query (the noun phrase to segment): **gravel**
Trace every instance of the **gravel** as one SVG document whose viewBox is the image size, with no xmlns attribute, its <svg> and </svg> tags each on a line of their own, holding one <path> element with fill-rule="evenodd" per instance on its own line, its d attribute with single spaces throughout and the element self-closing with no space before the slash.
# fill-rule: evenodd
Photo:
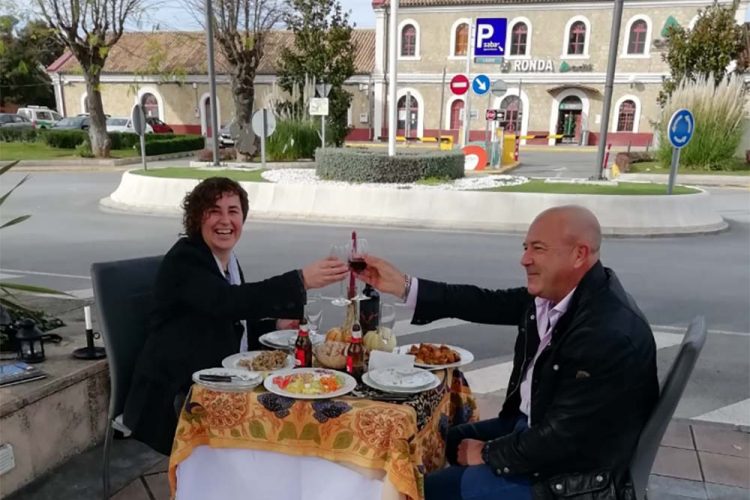
<svg viewBox="0 0 750 500">
<path fill-rule="evenodd" d="M 469 190 L 486 189 L 495 187 L 519 185 L 529 181 L 527 177 L 504 175 L 492 175 L 465 177 L 454 181 L 435 185 L 428 185 L 409 183 L 351 183 L 340 181 L 327 181 L 318 179 L 314 169 L 279 169 L 266 171 L 261 174 L 263 178 L 270 182 L 285 184 L 323 184 L 335 186 L 349 186 L 353 185 L 372 188 L 430 190 L 438 189 L 447 190 Z"/>
</svg>

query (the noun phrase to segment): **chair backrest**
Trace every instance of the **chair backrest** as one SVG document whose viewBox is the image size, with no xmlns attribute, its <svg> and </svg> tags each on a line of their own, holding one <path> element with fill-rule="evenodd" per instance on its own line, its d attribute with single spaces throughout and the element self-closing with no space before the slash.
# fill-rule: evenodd
<svg viewBox="0 0 750 500">
<path fill-rule="evenodd" d="M 148 335 L 148 319 L 153 307 L 153 289 L 158 268 L 162 260 L 162 256 L 97 263 L 92 264 L 91 271 L 95 301 L 98 311 L 99 324 L 106 349 L 110 371 L 111 392 L 109 410 L 110 419 L 114 418 L 122 412 L 132 378 L 134 366 Z"/>
<path fill-rule="evenodd" d="M 630 468 L 631 478 L 633 482 L 637 500 L 645 500 L 649 477 L 660 443 L 682 395 L 687 383 L 706 340 L 707 332 L 704 318 L 700 316 L 692 320 L 684 337 L 678 354 L 670 369 L 664 382 L 658 402 L 642 431 L 639 438 L 635 453 L 631 461 Z"/>
</svg>

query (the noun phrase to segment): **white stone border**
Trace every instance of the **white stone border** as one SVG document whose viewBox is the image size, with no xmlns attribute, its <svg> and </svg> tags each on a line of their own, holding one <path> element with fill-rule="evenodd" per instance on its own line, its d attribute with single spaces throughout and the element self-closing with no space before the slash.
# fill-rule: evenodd
<svg viewBox="0 0 750 500">
<path fill-rule="evenodd" d="M 546 208 L 566 204 L 579 204 L 587 207 L 597 214 L 605 235 L 644 236 L 706 233 L 724 230 L 729 226 L 713 209 L 707 191 L 691 195 L 658 196 L 586 195 L 427 190 L 372 188 L 353 185 L 345 188 L 325 185 L 285 184 L 242 182 L 250 200 L 250 218 L 294 220 L 317 222 L 346 222 L 407 227 L 498 232 L 509 231 L 525 231 L 535 216 Z M 175 179 L 151 177 L 125 172 L 117 189 L 101 202 L 104 207 L 159 214 L 181 214 L 180 204 L 185 194 L 199 182 L 194 179 Z"/>
</svg>

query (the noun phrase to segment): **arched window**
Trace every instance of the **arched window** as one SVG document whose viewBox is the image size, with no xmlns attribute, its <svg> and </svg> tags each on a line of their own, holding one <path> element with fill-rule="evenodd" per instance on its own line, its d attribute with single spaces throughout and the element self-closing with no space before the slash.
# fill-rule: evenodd
<svg viewBox="0 0 750 500">
<path fill-rule="evenodd" d="M 629 33 L 629 39 L 627 53 L 630 54 L 644 54 L 645 52 L 648 26 L 645 20 L 639 19 L 631 25 Z"/>
<path fill-rule="evenodd" d="M 618 113 L 617 132 L 630 132 L 634 131 L 636 106 L 632 100 L 626 100 L 621 103 Z"/>
<path fill-rule="evenodd" d="M 520 98 L 514 95 L 505 97 L 501 103 L 500 109 L 505 111 L 505 115 L 504 119 L 501 123 L 507 133 L 515 133 L 521 130 L 521 112 L 522 104 Z"/>
<path fill-rule="evenodd" d="M 398 114 L 397 129 L 407 135 L 407 124 L 408 126 L 408 137 L 414 137 L 418 136 L 419 130 L 419 104 L 416 98 L 412 95 L 404 95 L 398 100 L 397 111 Z M 409 105 L 407 111 L 407 97 L 409 97 L 408 101 Z"/>
<path fill-rule="evenodd" d="M 401 37 L 401 56 L 416 56 L 416 29 L 412 24 L 407 24 L 402 28 Z"/>
<path fill-rule="evenodd" d="M 567 53 L 570 55 L 583 55 L 585 51 L 586 31 L 586 25 L 581 21 L 577 21 L 570 27 L 568 42 L 568 49 Z"/>
<path fill-rule="evenodd" d="M 466 56 L 468 48 L 469 26 L 468 24 L 462 24 L 457 27 L 455 32 L 454 53 L 455 56 Z"/>
<path fill-rule="evenodd" d="M 527 55 L 528 26 L 522 22 L 517 22 L 512 28 L 510 52 L 510 55 Z"/>
<path fill-rule="evenodd" d="M 159 111 L 158 100 L 153 94 L 149 93 L 144 93 L 141 97 L 141 104 L 145 113 L 146 117 L 150 117 L 159 118 Z"/>
<path fill-rule="evenodd" d="M 457 130 L 461 127 L 463 123 L 463 119 L 464 101 L 459 98 L 451 103 L 450 112 L 450 119 L 449 128 L 453 130 Z"/>
</svg>

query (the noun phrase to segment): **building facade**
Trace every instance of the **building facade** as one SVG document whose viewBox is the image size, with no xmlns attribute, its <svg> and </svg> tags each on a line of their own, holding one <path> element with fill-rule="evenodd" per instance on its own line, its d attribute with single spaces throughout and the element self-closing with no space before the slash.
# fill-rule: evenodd
<svg viewBox="0 0 750 500">
<path fill-rule="evenodd" d="M 447 132 L 457 137 L 463 126 L 467 96 L 452 95 L 445 85 L 457 74 L 466 74 L 470 79 L 480 73 L 504 82 L 508 89 L 500 96 L 469 96 L 471 140 L 485 140 L 485 109 L 503 109 L 506 117 L 500 124 L 506 130 L 526 136 L 529 143 L 556 144 L 597 144 L 602 117 L 604 88 L 611 34 L 613 1 L 606 0 L 400 0 L 397 23 L 398 121 L 399 135 L 424 136 Z M 662 58 L 667 28 L 674 23 L 690 28 L 698 18 L 698 11 L 710 4 L 711 0 L 625 0 L 610 118 L 608 125 L 608 141 L 615 145 L 647 145 L 652 139 L 653 125 L 659 118 L 657 96 L 669 68 Z M 381 136 L 387 135 L 389 0 L 373 2 L 376 18 L 375 64 L 372 77 L 374 82 L 374 126 Z M 471 53 L 472 30 L 477 18 L 506 18 L 505 59 L 486 64 L 475 61 Z M 745 22 L 749 2 L 742 0 L 737 12 L 737 23 Z M 732 0 L 718 0 L 725 5 Z"/>
</svg>

